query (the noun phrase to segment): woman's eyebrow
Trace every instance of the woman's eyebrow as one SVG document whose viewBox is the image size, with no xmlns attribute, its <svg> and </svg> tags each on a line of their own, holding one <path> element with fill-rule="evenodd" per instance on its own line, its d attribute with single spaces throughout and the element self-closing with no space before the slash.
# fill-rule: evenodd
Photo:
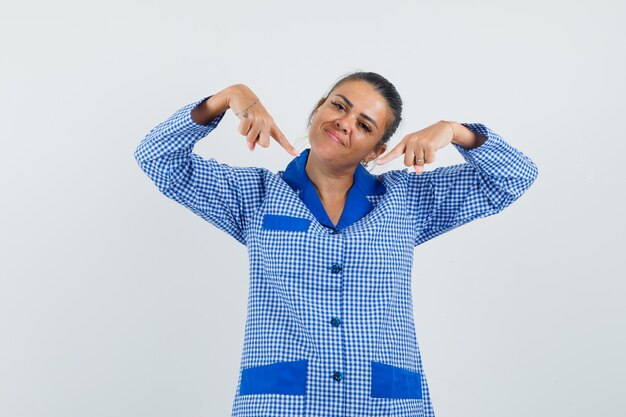
<svg viewBox="0 0 626 417">
<path fill-rule="evenodd" d="M 345 100 L 349 107 L 353 108 L 353 103 L 346 97 L 340 94 L 335 94 Z M 374 120 L 370 117 L 367 115 L 363 113 L 361 113 L 361 116 L 370 121 L 378 128 L 378 126 Z"/>
</svg>

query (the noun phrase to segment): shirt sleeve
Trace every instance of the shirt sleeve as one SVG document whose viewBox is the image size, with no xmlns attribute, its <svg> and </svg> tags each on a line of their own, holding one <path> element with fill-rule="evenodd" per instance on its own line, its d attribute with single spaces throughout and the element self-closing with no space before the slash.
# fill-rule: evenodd
<svg viewBox="0 0 626 417">
<path fill-rule="evenodd" d="M 225 114 L 224 111 L 205 126 L 197 123 L 191 119 L 191 110 L 211 95 L 181 108 L 166 120 L 152 129 L 140 143 L 134 153 L 134 157 L 141 168 L 163 194 L 183 205 L 202 218 L 230 235 L 246 246 L 246 237 L 249 220 L 261 203 L 264 195 L 264 185 L 262 169 L 253 167 L 234 167 L 217 161 L 213 158 L 205 159 L 192 152 L 195 143 L 215 129 Z"/>
<path fill-rule="evenodd" d="M 460 153 L 467 163 L 437 168 L 431 171 L 426 171 L 421 174 L 409 173 L 408 190 L 409 211 L 413 221 L 416 246 L 443 233 L 476 219 L 496 214 L 518 199 L 531 185 L 538 175 L 538 169 L 533 161 L 483 124 L 477 123 L 461 123 L 466 127 L 476 133 L 485 136 L 486 142 L 470 151 L 456 144 L 452 144 Z"/>
</svg>

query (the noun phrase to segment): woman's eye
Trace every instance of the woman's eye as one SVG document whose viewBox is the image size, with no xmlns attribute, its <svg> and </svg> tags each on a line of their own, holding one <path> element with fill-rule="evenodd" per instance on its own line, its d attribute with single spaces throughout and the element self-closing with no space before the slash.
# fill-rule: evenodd
<svg viewBox="0 0 626 417">
<path fill-rule="evenodd" d="M 331 102 L 336 108 L 340 109 L 344 109 L 343 105 L 337 102 Z M 371 130 L 366 124 L 361 122 L 360 124 L 367 132 L 371 132 Z"/>
</svg>

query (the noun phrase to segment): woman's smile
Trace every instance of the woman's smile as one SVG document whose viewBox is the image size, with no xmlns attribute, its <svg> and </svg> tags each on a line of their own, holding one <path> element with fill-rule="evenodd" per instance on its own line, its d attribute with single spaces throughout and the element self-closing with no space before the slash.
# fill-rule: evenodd
<svg viewBox="0 0 626 417">
<path fill-rule="evenodd" d="M 343 146 L 345 146 L 343 142 L 335 135 L 330 131 L 327 129 L 325 129 L 325 131 L 326 135 L 336 142 Z"/>
</svg>

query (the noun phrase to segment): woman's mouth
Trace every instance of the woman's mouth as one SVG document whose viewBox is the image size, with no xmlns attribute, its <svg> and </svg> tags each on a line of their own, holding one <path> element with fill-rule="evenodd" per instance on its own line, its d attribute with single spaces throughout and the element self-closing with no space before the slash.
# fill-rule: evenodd
<svg viewBox="0 0 626 417">
<path fill-rule="evenodd" d="M 325 130 L 326 133 L 328 137 L 329 137 L 336 142 L 343 146 L 345 146 L 343 142 L 336 136 L 331 132 L 329 130 Z"/>
</svg>

